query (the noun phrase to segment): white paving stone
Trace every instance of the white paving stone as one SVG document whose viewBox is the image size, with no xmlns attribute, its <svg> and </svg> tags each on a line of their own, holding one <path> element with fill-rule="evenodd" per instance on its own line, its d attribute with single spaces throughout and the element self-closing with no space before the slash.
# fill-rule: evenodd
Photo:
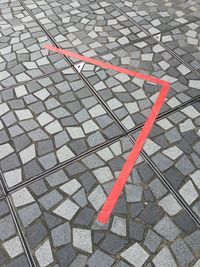
<svg viewBox="0 0 200 267">
<path fill-rule="evenodd" d="M 91 120 L 84 122 L 82 126 L 83 126 L 84 131 L 86 134 L 94 131 L 98 130 L 99 128 L 95 122 Z"/>
<path fill-rule="evenodd" d="M 139 111 L 139 108 L 137 103 L 135 102 L 131 102 L 133 103 L 125 103 L 125 105 L 127 109 L 130 114 L 133 114 Z"/>
<path fill-rule="evenodd" d="M 106 113 L 102 106 L 99 104 L 96 105 L 89 110 L 90 115 L 95 118 L 96 117 L 100 116 Z"/>
<path fill-rule="evenodd" d="M 143 265 L 149 257 L 149 254 L 137 243 L 136 243 L 130 247 L 122 253 L 121 254 L 122 257 L 133 265 L 133 266 L 138 267 L 142 267 Z"/>
<path fill-rule="evenodd" d="M 111 232 L 118 234 L 116 235 L 126 236 L 126 219 L 116 216 L 115 215 L 112 223 L 111 231 L 113 231 Z"/>
<path fill-rule="evenodd" d="M 181 112 L 182 112 L 188 116 L 193 119 L 199 116 L 200 114 L 193 106 L 188 106 L 181 110 Z"/>
<path fill-rule="evenodd" d="M 35 255 L 38 261 L 40 267 L 44 267 L 48 266 L 54 261 L 51 248 L 49 240 L 46 241 L 35 251 Z"/>
<path fill-rule="evenodd" d="M 7 187 L 12 187 L 16 185 L 17 184 L 19 184 L 22 180 L 22 173 L 21 169 L 16 169 L 11 171 L 5 172 L 4 171 L 4 175 L 7 185 L 9 186 Z"/>
<path fill-rule="evenodd" d="M 12 194 L 12 197 L 15 207 L 18 207 L 23 206 L 27 204 L 35 202 L 34 198 L 32 196 L 28 190 L 26 189 L 28 188 L 23 188 L 17 191 Z"/>
<path fill-rule="evenodd" d="M 98 211 L 100 208 L 104 203 L 106 199 L 106 196 L 100 185 L 98 185 L 90 194 L 88 197 L 88 199 L 94 208 Z"/>
<path fill-rule="evenodd" d="M 169 120 L 165 118 L 161 120 L 156 123 L 163 128 L 165 130 L 167 130 L 173 127 L 173 126 Z"/>
<path fill-rule="evenodd" d="M 51 94 L 46 90 L 48 89 L 43 88 L 45 89 L 42 89 L 34 93 L 35 96 L 42 100 L 44 100 Z"/>
<path fill-rule="evenodd" d="M 28 94 L 28 93 L 24 85 L 20 85 L 22 86 L 19 86 L 15 88 L 15 92 L 17 97 L 21 97 Z"/>
<path fill-rule="evenodd" d="M 76 214 L 79 209 L 78 205 L 77 205 L 73 202 L 70 200 L 68 199 L 66 200 L 53 211 L 56 214 L 68 220 L 71 220 L 75 214 Z"/>
<path fill-rule="evenodd" d="M 128 116 L 124 118 L 121 122 L 122 122 L 122 125 L 123 123 L 125 127 L 129 130 L 135 126 L 135 124 L 130 115 L 128 115 Z"/>
<path fill-rule="evenodd" d="M 147 139 L 145 144 L 144 147 L 145 152 L 149 155 L 149 156 L 153 154 L 162 148 L 154 142 L 149 139 Z"/>
<path fill-rule="evenodd" d="M 85 137 L 85 135 L 81 127 L 67 127 L 66 129 L 69 133 L 72 139 L 77 139 Z"/>
<path fill-rule="evenodd" d="M 33 117 L 32 113 L 29 111 L 31 110 L 25 109 L 21 110 L 16 110 L 15 112 L 16 114 L 19 119 L 20 120 L 24 120 L 29 119 Z"/>
<path fill-rule="evenodd" d="M 91 253 L 92 253 L 92 243 L 91 234 L 91 230 L 82 229 L 78 228 L 74 228 L 73 231 L 73 246 L 86 252 Z"/>
<path fill-rule="evenodd" d="M 24 252 L 21 242 L 18 236 L 15 237 L 3 243 L 3 246 L 7 252 L 10 257 L 13 258 L 19 255 Z"/>
<path fill-rule="evenodd" d="M 4 115 L 6 113 L 10 110 L 7 104 L 6 103 L 2 103 L 1 105 L 0 103 L 0 116 Z"/>
<path fill-rule="evenodd" d="M 54 118 L 47 113 L 45 112 L 41 113 L 37 118 L 37 119 L 41 126 L 43 126 L 54 120 Z"/>
<path fill-rule="evenodd" d="M 60 189 L 69 195 L 73 195 L 81 186 L 81 185 L 76 179 L 72 179 L 74 180 L 71 180 L 60 187 Z"/>
<path fill-rule="evenodd" d="M 190 175 L 193 181 L 200 191 L 200 170 L 195 171 L 192 175 Z"/>
<path fill-rule="evenodd" d="M 51 134 L 54 134 L 59 132 L 63 130 L 62 125 L 61 127 L 60 123 L 56 120 L 52 122 L 45 127 L 46 131 L 47 131 Z"/>
<path fill-rule="evenodd" d="M 27 163 L 28 162 L 34 158 L 36 157 L 35 146 L 33 143 L 32 145 L 23 150 L 18 154 L 20 154 L 20 158 L 21 158 L 23 164 Z"/>
<path fill-rule="evenodd" d="M 187 203 L 189 205 L 191 205 L 197 198 L 199 196 L 192 182 L 190 181 L 188 181 L 179 191 L 179 192 Z"/>
<path fill-rule="evenodd" d="M 176 214 L 183 209 L 181 207 L 179 204 L 175 198 L 174 198 L 172 194 L 170 194 L 168 195 L 159 202 L 159 204 L 165 211 L 166 212 L 170 215 L 172 216 Z"/>
<path fill-rule="evenodd" d="M 65 145 L 58 150 L 57 151 L 56 153 L 58 157 L 59 161 L 59 162 L 63 162 L 75 156 L 75 154 Z"/>
<path fill-rule="evenodd" d="M 102 149 L 96 153 L 102 158 L 102 159 L 106 161 L 111 160 L 114 156 L 111 151 L 107 146 L 106 148 Z"/>
<path fill-rule="evenodd" d="M 154 263 L 156 267 L 178 267 L 175 262 L 171 254 L 170 250 L 166 247 L 164 247 L 156 256 L 153 260 L 153 264 Z"/>
<path fill-rule="evenodd" d="M 185 132 L 189 131 L 193 129 L 195 129 L 195 125 L 193 123 L 191 119 L 188 119 L 184 122 L 179 124 L 180 130 L 181 132 Z"/>
<path fill-rule="evenodd" d="M 94 173 L 94 174 L 100 183 L 104 183 L 108 181 L 113 179 L 115 177 L 112 174 L 112 173 L 109 167 L 102 167 L 100 168 L 99 168 L 93 171 Z"/>
<path fill-rule="evenodd" d="M 9 155 L 10 154 L 14 152 L 13 148 L 9 145 L 11 144 L 2 144 L 4 145 L 0 145 L 0 159 L 2 159 Z"/>
<path fill-rule="evenodd" d="M 110 108 L 110 109 L 114 110 L 122 106 L 122 103 L 118 100 L 114 98 L 112 100 L 111 98 L 108 102 L 107 100 L 107 103 Z"/>
<path fill-rule="evenodd" d="M 167 149 L 163 151 L 163 155 L 164 154 L 170 158 L 174 160 L 178 158 L 179 156 L 183 154 L 183 153 L 178 147 L 174 146 L 172 147 Z"/>
</svg>

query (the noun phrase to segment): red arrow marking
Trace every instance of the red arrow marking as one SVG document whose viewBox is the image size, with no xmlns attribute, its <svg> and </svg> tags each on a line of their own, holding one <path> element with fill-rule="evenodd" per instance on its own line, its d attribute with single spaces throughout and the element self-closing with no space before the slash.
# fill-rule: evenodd
<svg viewBox="0 0 200 267">
<path fill-rule="evenodd" d="M 145 75 L 131 70 L 126 69 L 107 63 L 83 56 L 69 51 L 57 48 L 47 44 L 43 47 L 52 51 L 57 52 L 66 56 L 75 58 L 85 62 L 99 66 L 105 69 L 109 69 L 135 77 L 157 84 L 162 85 L 161 90 L 159 95 L 140 133 L 130 153 L 128 158 L 125 163 L 112 189 L 97 218 L 98 221 L 104 224 L 106 224 L 112 211 L 113 210 L 120 195 L 131 172 L 135 164 L 144 145 L 149 134 L 160 111 L 164 103 L 166 97 L 170 88 L 170 83 L 167 82 L 152 76 Z"/>
</svg>

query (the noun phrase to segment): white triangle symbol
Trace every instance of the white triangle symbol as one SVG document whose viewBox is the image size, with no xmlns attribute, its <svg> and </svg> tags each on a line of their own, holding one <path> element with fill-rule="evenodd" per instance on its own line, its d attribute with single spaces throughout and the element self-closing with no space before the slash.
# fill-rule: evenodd
<svg viewBox="0 0 200 267">
<path fill-rule="evenodd" d="M 153 37 L 157 40 L 160 41 L 161 41 L 161 34 L 158 34 Z"/>
<path fill-rule="evenodd" d="M 75 65 L 74 66 L 79 73 L 80 73 L 85 63 L 84 62 L 80 62 L 82 63 L 79 63 Z"/>
</svg>

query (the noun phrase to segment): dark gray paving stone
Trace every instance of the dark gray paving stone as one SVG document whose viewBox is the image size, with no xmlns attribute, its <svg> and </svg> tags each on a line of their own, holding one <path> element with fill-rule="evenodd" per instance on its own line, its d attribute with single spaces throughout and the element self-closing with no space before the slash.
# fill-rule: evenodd
<svg viewBox="0 0 200 267">
<path fill-rule="evenodd" d="M 43 240 L 44 240 L 47 235 L 48 234 L 46 229 L 42 222 L 38 222 L 32 226 L 28 227 L 26 233 L 28 242 L 29 242 L 31 249 L 33 249 Z"/>
<path fill-rule="evenodd" d="M 70 245 L 72 244 L 69 244 L 65 246 L 58 251 L 56 255 L 57 255 L 59 265 L 62 266 L 68 266 L 75 258 L 75 252 L 72 246 Z"/>
<path fill-rule="evenodd" d="M 155 252 L 162 242 L 162 238 L 153 231 L 151 230 L 149 230 L 146 236 L 144 244 L 152 253 L 156 253 Z"/>
<path fill-rule="evenodd" d="M 187 246 L 184 242 L 183 240 L 178 239 L 172 246 L 172 250 L 176 257 L 180 266 L 189 266 L 189 264 L 193 261 L 194 257 L 191 252 Z"/>
<path fill-rule="evenodd" d="M 113 259 L 109 256 L 100 250 L 96 250 L 94 254 L 91 256 L 87 262 L 88 266 L 91 267 L 99 267 L 108 266 L 112 266 L 112 265 L 114 261 L 114 259 Z"/>
<path fill-rule="evenodd" d="M 131 221 L 129 224 L 129 235 L 132 240 L 137 241 L 142 241 L 143 239 L 145 227 L 143 224 L 135 222 L 136 221 Z"/>
<path fill-rule="evenodd" d="M 119 172 L 132 147 L 130 140 L 125 137 L 67 166 L 46 177 L 33 182 L 11 194 L 12 204 L 15 210 L 28 244 L 32 249 L 32 253 L 38 267 L 45 265 L 60 266 L 76 266 L 80 261 L 80 266 L 116 266 L 120 265 L 137 266 L 153 266 L 152 261 L 158 266 L 163 263 L 167 256 L 170 257 L 170 264 L 180 260 L 180 254 L 184 248 L 177 245 L 177 240 L 185 243 L 191 253 L 190 258 L 194 258 L 191 263 L 198 259 L 199 248 L 198 243 L 198 227 L 174 199 L 172 210 L 170 205 L 166 205 L 166 201 L 171 201 L 172 196 L 164 185 L 158 185 L 158 176 L 152 171 L 147 174 L 147 164 L 141 156 L 133 170 L 127 183 L 132 188 L 138 188 L 141 192 L 140 201 L 132 203 L 127 201 L 129 197 L 124 190 L 106 226 L 96 221 L 97 216 L 108 195 L 110 186 L 114 183 Z M 147 188 L 153 189 L 153 184 L 157 184 L 151 193 L 151 202 L 147 203 L 146 198 Z M 76 197 L 81 192 L 85 192 L 85 200 L 81 202 Z M 56 191 L 60 202 L 54 201 L 56 198 L 50 198 Z M 110 164 L 115 159 L 119 164 Z M 172 245 L 176 253 L 171 252 Z M 42 181 L 40 189 L 38 181 Z M 40 200 L 49 200 L 45 202 Z"/>
<path fill-rule="evenodd" d="M 152 204 L 149 204 L 139 216 L 140 219 L 146 224 L 155 224 L 157 220 L 159 220 L 160 217 L 162 217 L 163 213 L 162 209 Z"/>
<path fill-rule="evenodd" d="M 110 254 L 115 255 L 125 247 L 125 246 L 128 242 L 117 236 L 112 234 L 109 234 L 105 239 L 102 244 L 101 247 L 102 250 Z"/>
</svg>

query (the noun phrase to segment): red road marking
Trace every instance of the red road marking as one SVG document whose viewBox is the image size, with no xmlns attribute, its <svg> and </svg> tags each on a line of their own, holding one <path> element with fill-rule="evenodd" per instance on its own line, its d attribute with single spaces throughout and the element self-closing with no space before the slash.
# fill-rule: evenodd
<svg viewBox="0 0 200 267">
<path fill-rule="evenodd" d="M 161 85 L 161 90 L 159 95 L 140 133 L 136 141 L 134 146 L 129 155 L 113 187 L 97 218 L 98 221 L 104 224 L 106 224 L 112 211 L 113 210 L 120 195 L 131 172 L 134 166 L 145 143 L 148 136 L 161 109 L 164 103 L 166 97 L 170 88 L 170 83 L 167 82 L 152 76 L 145 75 L 131 70 L 126 69 L 107 63 L 83 56 L 72 52 L 54 47 L 50 45 L 46 45 L 43 47 L 53 51 L 71 57 L 99 66 L 106 69 L 110 69 L 119 72 L 135 77 Z"/>
</svg>

